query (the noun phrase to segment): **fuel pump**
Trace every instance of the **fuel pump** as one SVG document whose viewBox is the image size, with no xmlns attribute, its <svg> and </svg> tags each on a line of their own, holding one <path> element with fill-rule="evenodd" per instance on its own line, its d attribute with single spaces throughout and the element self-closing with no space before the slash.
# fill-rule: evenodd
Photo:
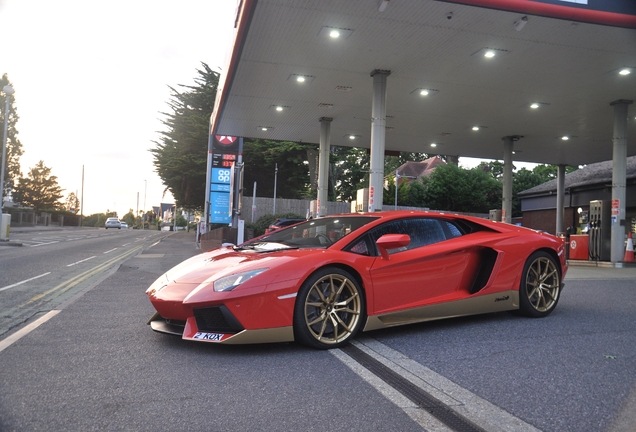
<svg viewBox="0 0 636 432">
<path fill-rule="evenodd" d="M 609 201 L 596 200 L 590 201 L 589 220 L 590 229 L 589 230 L 589 259 L 596 261 L 610 261 L 611 247 L 611 207 Z"/>
</svg>

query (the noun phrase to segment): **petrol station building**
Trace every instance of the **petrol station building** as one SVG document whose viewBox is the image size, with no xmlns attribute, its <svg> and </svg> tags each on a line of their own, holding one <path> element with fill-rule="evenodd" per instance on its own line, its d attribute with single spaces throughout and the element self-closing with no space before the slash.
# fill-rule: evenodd
<svg viewBox="0 0 636 432">
<path fill-rule="evenodd" d="M 316 143 L 319 147 L 317 214 L 326 214 L 329 145 L 352 146 L 370 149 L 369 212 L 382 210 L 384 156 L 387 151 L 423 152 L 456 158 L 467 157 L 504 160 L 502 220 L 511 223 L 513 161 L 558 165 L 554 233 L 565 233 L 565 168 L 612 160 L 611 205 L 611 263 L 623 258 L 625 233 L 629 224 L 625 214 L 627 156 L 636 155 L 636 115 L 633 103 L 636 98 L 636 3 L 628 0 L 346 0 L 305 0 L 301 2 L 278 0 L 243 0 L 237 3 L 234 41 L 221 80 L 210 127 L 210 137 L 231 136 Z M 214 138 L 210 139 L 208 160 L 211 168 Z"/>
</svg>

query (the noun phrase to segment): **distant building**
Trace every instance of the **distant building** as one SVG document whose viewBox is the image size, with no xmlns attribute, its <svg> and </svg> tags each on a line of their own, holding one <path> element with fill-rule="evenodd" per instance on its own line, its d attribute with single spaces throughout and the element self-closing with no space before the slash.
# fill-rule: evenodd
<svg viewBox="0 0 636 432">
<path fill-rule="evenodd" d="M 158 217 L 164 222 L 171 221 L 173 217 L 174 210 L 175 204 L 161 203 L 159 209 L 159 213 L 157 213 Z"/>
<path fill-rule="evenodd" d="M 565 176 L 564 227 L 580 227 L 578 208 L 584 213 L 589 211 L 589 203 L 596 200 L 611 201 L 612 197 L 612 160 L 587 165 Z M 516 194 L 521 201 L 521 209 L 523 213 L 523 225 L 534 229 L 546 231 L 555 234 L 556 226 L 556 209 L 557 179 L 555 179 Z M 636 218 L 636 156 L 627 157 L 626 171 L 626 200 L 625 205 L 627 226 L 633 225 Z"/>
<path fill-rule="evenodd" d="M 398 186 L 404 182 L 408 183 L 416 179 L 419 179 L 423 177 L 429 177 L 436 167 L 440 165 L 446 165 L 446 162 L 438 156 L 434 156 L 423 161 L 417 162 L 409 161 L 397 168 L 398 176 Z M 386 173 L 384 174 L 395 175 L 395 172 L 391 173 Z"/>
</svg>

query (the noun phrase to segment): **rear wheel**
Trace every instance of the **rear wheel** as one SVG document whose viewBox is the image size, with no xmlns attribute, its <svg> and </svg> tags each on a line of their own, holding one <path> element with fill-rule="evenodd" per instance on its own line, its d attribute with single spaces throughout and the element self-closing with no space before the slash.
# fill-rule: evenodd
<svg viewBox="0 0 636 432">
<path fill-rule="evenodd" d="M 340 347 L 347 343 L 359 330 L 364 320 L 364 302 L 363 293 L 356 279 L 348 272 L 339 268 L 327 267 L 311 275 L 303 284 L 298 293 L 294 315 L 294 329 L 296 340 L 303 344 L 314 348 L 325 349 Z"/>
<path fill-rule="evenodd" d="M 546 316 L 552 312 L 556 306 L 559 300 L 561 284 L 561 276 L 559 267 L 554 258 L 546 252 L 541 251 L 537 251 L 530 256 L 526 262 L 523 271 L 519 293 L 520 301 L 520 311 L 523 315 L 531 317 L 541 317 Z"/>
</svg>

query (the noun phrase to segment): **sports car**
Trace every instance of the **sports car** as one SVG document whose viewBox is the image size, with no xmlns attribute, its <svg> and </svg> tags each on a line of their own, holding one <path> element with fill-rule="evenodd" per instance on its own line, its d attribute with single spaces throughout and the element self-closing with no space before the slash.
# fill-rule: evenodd
<svg viewBox="0 0 636 432">
<path fill-rule="evenodd" d="M 237 246 L 229 245 L 190 258 L 164 274 L 148 288 L 147 294 L 157 313 L 148 321 L 154 331 L 178 335 L 187 340 L 232 344 L 295 341 L 314 348 L 325 349 L 343 346 L 359 332 L 445 318 L 513 310 L 530 317 L 543 317 L 551 313 L 557 305 L 567 267 L 562 239 L 549 234 L 513 225 L 460 215 L 431 212 L 391 211 L 322 217 L 270 233 Z"/>
</svg>

